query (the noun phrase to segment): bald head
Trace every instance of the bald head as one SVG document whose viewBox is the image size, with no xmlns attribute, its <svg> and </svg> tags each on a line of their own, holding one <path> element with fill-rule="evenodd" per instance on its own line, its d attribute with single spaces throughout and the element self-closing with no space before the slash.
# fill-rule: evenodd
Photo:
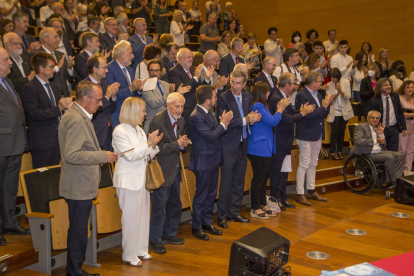
<svg viewBox="0 0 414 276">
<path fill-rule="evenodd" d="M 12 62 L 8 53 L 4 48 L 0 48 L 0 77 L 2 78 L 6 78 L 9 73 L 10 75 L 11 70 Z"/>
<path fill-rule="evenodd" d="M 209 50 L 205 53 L 204 58 L 204 63 L 203 63 L 205 67 L 214 66 L 212 67 L 216 68 L 220 61 L 219 55 L 218 52 L 217 52 L 213 50 Z"/>
<path fill-rule="evenodd" d="M 177 56 L 178 62 L 184 69 L 188 70 L 192 65 L 193 60 L 193 56 L 192 51 L 187 48 L 181 48 L 178 53 Z"/>
<path fill-rule="evenodd" d="M 64 6 L 60 3 L 54 3 L 52 6 L 52 10 L 55 14 L 56 13 L 62 14 L 64 11 Z"/>
<path fill-rule="evenodd" d="M 22 41 L 20 37 L 20 36 L 13 32 L 9 32 L 11 33 L 7 33 L 3 36 L 3 40 L 4 46 L 7 51 L 12 57 L 16 59 L 21 55 L 23 51 L 22 46 Z"/>
</svg>

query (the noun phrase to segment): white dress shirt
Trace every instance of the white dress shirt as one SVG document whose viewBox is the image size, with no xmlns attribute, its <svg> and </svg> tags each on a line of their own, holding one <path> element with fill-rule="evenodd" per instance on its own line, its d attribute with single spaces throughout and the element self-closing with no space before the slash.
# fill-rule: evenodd
<svg viewBox="0 0 414 276">
<path fill-rule="evenodd" d="M 331 68 L 337 68 L 341 71 L 342 75 L 342 78 L 344 78 L 350 81 L 351 81 L 351 75 L 350 73 L 351 69 L 351 65 L 348 69 L 347 66 L 348 64 L 353 61 L 353 58 L 351 56 L 345 55 L 345 56 L 339 53 L 338 53 L 331 58 L 330 65 Z"/>
<path fill-rule="evenodd" d="M 374 145 L 373 146 L 371 153 L 372 154 L 381 152 L 381 148 L 378 143 L 377 140 L 377 134 L 373 127 L 370 124 L 371 133 L 373 140 Z M 379 135 L 379 138 L 384 138 L 384 137 L 383 133 L 382 135 Z"/>
<path fill-rule="evenodd" d="M 18 60 L 15 60 L 10 54 L 10 56 L 14 61 L 18 67 L 23 77 L 26 77 L 26 75 L 23 68 L 22 63 L 23 65 L 23 61 L 20 55 L 18 58 Z"/>
<path fill-rule="evenodd" d="M 264 48 L 266 56 L 267 57 L 273 57 L 276 61 L 276 66 L 280 66 L 282 64 L 283 60 L 283 54 L 285 53 L 285 49 L 283 45 L 277 45 L 277 41 L 278 40 L 274 41 L 270 39 L 267 39 L 264 44 Z"/>
<path fill-rule="evenodd" d="M 93 115 L 89 113 L 81 106 L 77 103 L 75 101 L 75 105 L 76 103 L 87 116 L 91 121 L 93 117 Z"/>
<path fill-rule="evenodd" d="M 387 99 L 385 98 L 389 97 L 388 98 L 390 109 L 389 127 L 394 125 L 398 123 L 397 122 L 396 118 L 393 104 L 390 96 L 386 96 L 382 94 L 381 93 L 381 97 L 383 106 L 383 123 L 385 126 L 386 118 L 386 103 Z"/>
</svg>

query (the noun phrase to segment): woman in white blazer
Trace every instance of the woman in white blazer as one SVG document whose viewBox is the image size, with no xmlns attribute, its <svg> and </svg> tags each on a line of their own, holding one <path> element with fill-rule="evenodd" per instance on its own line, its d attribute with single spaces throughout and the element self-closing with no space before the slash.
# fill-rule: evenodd
<svg viewBox="0 0 414 276">
<path fill-rule="evenodd" d="M 348 120 L 354 117 L 352 106 L 350 102 L 351 94 L 350 88 L 350 84 L 349 80 L 342 79 L 342 74 L 338 68 L 333 68 L 330 73 L 331 81 L 325 86 L 326 90 L 326 93 L 333 96 L 334 100 L 331 104 L 330 108 L 330 112 L 327 117 L 327 122 L 331 123 L 330 150 L 331 157 L 335 160 L 343 159 L 342 149 L 343 145 L 346 125 Z"/>
<path fill-rule="evenodd" d="M 123 251 L 122 258 L 124 262 L 132 266 L 143 266 L 139 256 L 144 260 L 153 259 L 148 253 L 149 227 L 150 217 L 150 194 L 145 188 L 145 175 L 148 157 L 153 158 L 159 151 L 157 144 L 162 139 L 162 134 L 158 136 L 158 130 L 150 134 L 147 141 L 146 134 L 140 126 L 146 116 L 145 102 L 138 98 L 131 97 L 126 99 L 122 105 L 119 117 L 120 123 L 114 130 L 112 144 L 115 152 L 120 154 L 116 163 L 113 180 L 113 185 L 116 189 L 122 214 L 122 245 Z M 123 156 L 122 153 L 131 149 L 134 149 Z"/>
<path fill-rule="evenodd" d="M 182 24 L 182 20 L 183 14 L 181 10 L 176 10 L 174 11 L 173 20 L 171 21 L 170 28 L 170 34 L 173 35 L 174 39 L 174 43 L 178 45 L 181 49 L 185 44 L 184 39 L 185 34 L 194 27 L 192 26 L 194 25 L 189 25 L 185 28 Z"/>
</svg>

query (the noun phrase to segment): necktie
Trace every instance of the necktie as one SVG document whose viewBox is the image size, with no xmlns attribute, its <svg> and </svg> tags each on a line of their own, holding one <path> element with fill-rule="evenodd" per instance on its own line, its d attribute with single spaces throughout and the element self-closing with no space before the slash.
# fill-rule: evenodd
<svg viewBox="0 0 414 276">
<path fill-rule="evenodd" d="M 113 41 L 116 43 L 116 41 L 115 36 L 112 36 Z"/>
<path fill-rule="evenodd" d="M 270 75 L 268 75 L 269 83 L 272 89 L 273 87 L 274 89 L 274 85 Z"/>
<path fill-rule="evenodd" d="M 2 81 L 4 85 L 4 86 L 12 97 L 17 105 L 20 107 L 19 101 L 18 100 L 15 94 L 11 89 L 6 81 L 7 80 L 3 78 Z"/>
<path fill-rule="evenodd" d="M 240 96 L 236 96 L 237 102 L 238 105 L 241 118 L 245 118 L 242 106 L 240 99 Z M 246 128 L 247 127 L 243 126 L 243 139 L 246 139 L 247 137 L 247 133 Z"/>
<path fill-rule="evenodd" d="M 122 70 L 127 80 L 128 84 L 128 86 L 131 86 L 131 82 L 127 74 L 127 68 L 123 68 Z"/>
<path fill-rule="evenodd" d="M 51 90 L 50 87 L 49 83 L 45 83 L 44 85 L 45 85 L 47 89 L 47 93 L 50 101 L 51 101 L 52 106 L 56 106 L 56 104 L 55 99 Z"/>
<path fill-rule="evenodd" d="M 236 65 L 238 64 L 238 57 L 237 56 L 235 57 Z"/>
<path fill-rule="evenodd" d="M 163 96 L 164 96 L 164 92 L 161 85 L 160 81 L 157 81 L 157 86 L 162 95 Z"/>
<path fill-rule="evenodd" d="M 192 77 L 189 70 L 188 69 L 187 74 L 191 80 Z"/>
<path fill-rule="evenodd" d="M 216 122 L 215 122 L 213 114 L 210 112 L 208 112 L 208 115 L 214 126 L 216 126 Z"/>
<path fill-rule="evenodd" d="M 171 62 L 174 68 L 175 65 L 175 62 Z"/>
<path fill-rule="evenodd" d="M 27 51 L 29 49 L 29 45 L 27 39 L 25 35 L 24 36 L 23 34 L 22 39 L 24 46 L 26 49 Z"/>
<path fill-rule="evenodd" d="M 389 97 L 386 97 L 386 119 L 385 126 L 388 127 L 389 125 L 390 108 L 389 101 Z"/>
</svg>

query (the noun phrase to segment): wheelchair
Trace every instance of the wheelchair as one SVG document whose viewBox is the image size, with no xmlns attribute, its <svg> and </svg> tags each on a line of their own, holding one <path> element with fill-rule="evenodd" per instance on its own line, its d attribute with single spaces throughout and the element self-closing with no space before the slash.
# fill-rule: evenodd
<svg viewBox="0 0 414 276">
<path fill-rule="evenodd" d="M 386 199 L 389 199 L 394 192 L 390 192 L 395 188 L 391 180 L 387 166 L 383 162 L 375 161 L 367 155 L 364 154 L 360 155 L 352 155 L 346 160 L 341 173 L 347 186 L 354 192 L 360 194 L 364 194 L 368 192 L 373 188 L 380 189 L 386 191 Z M 348 128 L 351 145 L 353 145 L 353 136 L 356 125 L 349 125 Z M 354 168 L 347 166 L 352 164 Z"/>
</svg>

